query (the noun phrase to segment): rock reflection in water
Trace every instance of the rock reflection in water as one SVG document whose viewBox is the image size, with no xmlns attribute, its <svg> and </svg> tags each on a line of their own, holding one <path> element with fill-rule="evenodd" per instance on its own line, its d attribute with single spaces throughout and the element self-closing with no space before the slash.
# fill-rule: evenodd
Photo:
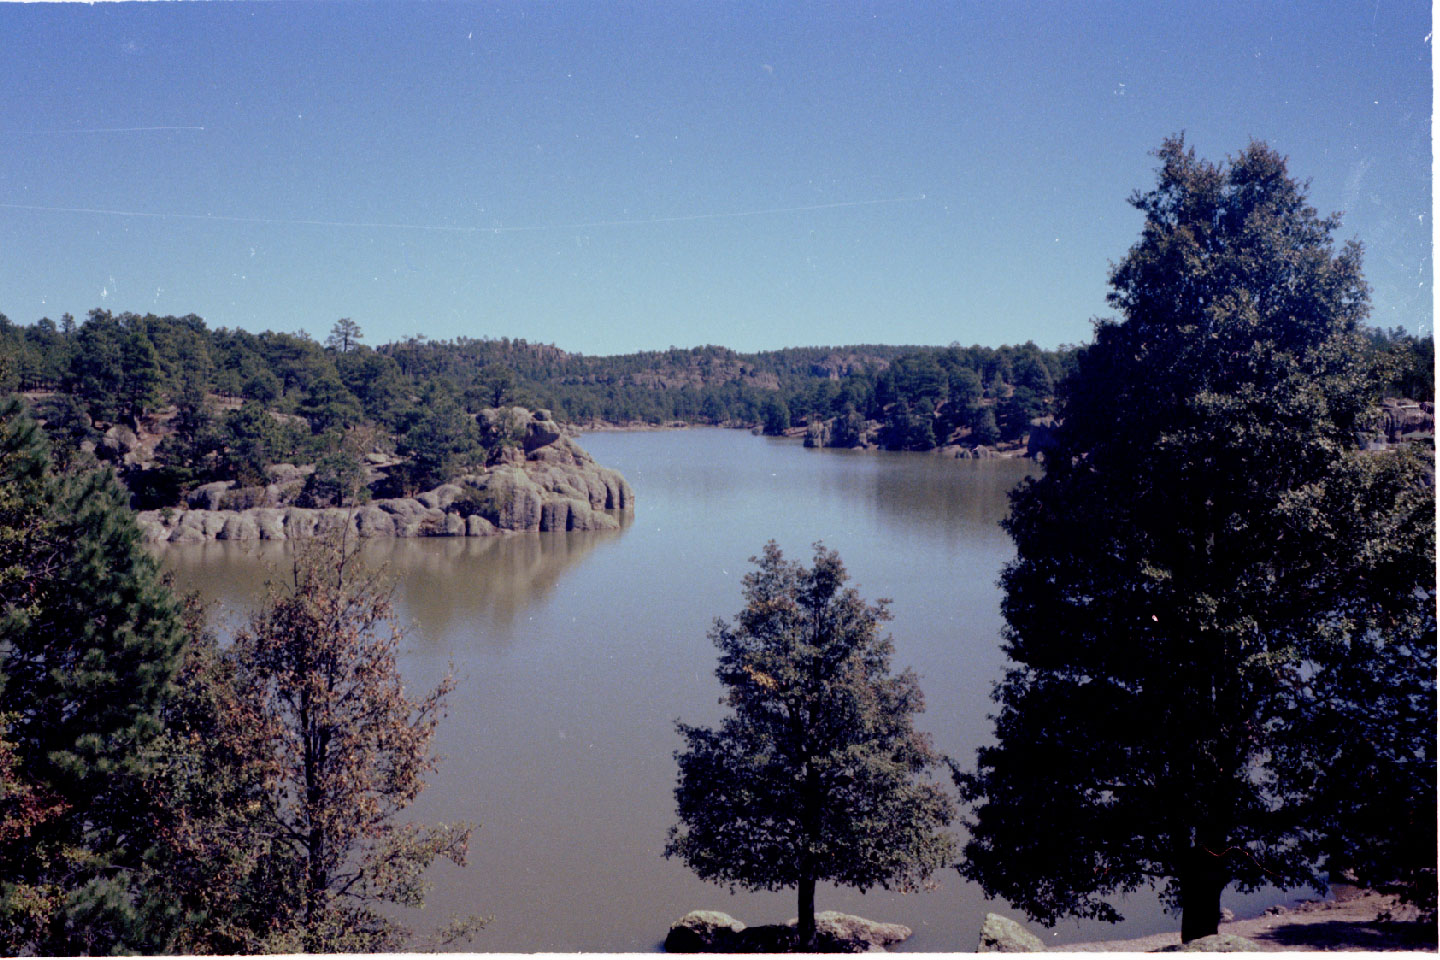
<svg viewBox="0 0 1440 960">
<path fill-rule="evenodd" d="M 486 628 L 472 633 L 475 643 L 498 650 L 511 646 L 514 623 L 526 609 L 550 596 L 565 574 L 599 546 L 623 536 L 632 519 L 621 515 L 622 530 L 557 533 L 526 533 L 480 538 L 369 539 L 360 543 L 360 558 L 369 565 L 382 567 L 397 587 L 396 598 L 404 621 L 424 621 L 425 629 L 410 632 L 410 642 L 423 647 L 442 642 L 456 623 L 476 623 Z M 174 575 L 176 588 L 182 592 L 197 591 L 210 603 L 222 634 L 232 630 L 262 599 L 267 581 L 285 576 L 294 544 L 279 541 L 227 542 L 167 546 L 160 554 L 161 563 Z"/>
</svg>

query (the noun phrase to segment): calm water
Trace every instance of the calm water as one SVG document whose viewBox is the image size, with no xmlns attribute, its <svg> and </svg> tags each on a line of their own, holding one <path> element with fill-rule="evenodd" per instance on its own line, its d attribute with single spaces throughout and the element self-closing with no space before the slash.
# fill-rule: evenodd
<svg viewBox="0 0 1440 960">
<path fill-rule="evenodd" d="M 740 579 L 766 540 L 776 538 L 789 557 L 808 560 L 816 540 L 839 551 L 864 598 L 891 597 L 897 666 L 917 669 L 929 708 L 918 720 L 940 749 L 967 762 L 988 735 L 989 689 L 1003 672 L 996 578 L 1012 547 L 996 523 L 1006 512 L 1006 493 L 1033 465 L 1019 461 L 957 461 L 928 456 L 805 450 L 798 443 L 707 429 L 659 433 L 602 433 L 581 439 L 601 463 L 621 469 L 638 493 L 635 520 L 619 532 L 534 534 L 472 540 L 370 541 L 366 557 L 389 565 L 411 634 L 403 665 L 409 683 L 431 686 L 452 662 L 460 680 L 438 740 L 444 763 L 413 810 L 416 818 L 477 822 L 469 869 L 438 866 L 426 917 L 431 923 L 455 912 L 492 914 L 494 921 L 468 948 L 479 951 L 645 951 L 657 948 L 672 920 L 695 908 L 723 909 L 748 923 L 781 922 L 794 915 L 794 893 L 736 893 L 703 883 L 660 853 L 673 818 L 675 719 L 709 723 L 720 716 L 709 624 L 741 608 Z M 986 911 L 1009 911 L 950 871 L 938 890 L 908 895 L 821 888 L 816 906 L 907 924 L 916 930 L 907 950 L 973 950 Z M 163 553 L 182 587 L 199 589 L 233 618 L 255 601 L 271 564 L 284 558 L 284 544 L 211 543 L 169 548 Z M 1150 895 L 1124 905 L 1125 925 L 1065 924 L 1043 935 L 1057 944 L 1176 929 Z M 1226 899 L 1237 913 L 1256 912 L 1258 900 Z"/>
</svg>

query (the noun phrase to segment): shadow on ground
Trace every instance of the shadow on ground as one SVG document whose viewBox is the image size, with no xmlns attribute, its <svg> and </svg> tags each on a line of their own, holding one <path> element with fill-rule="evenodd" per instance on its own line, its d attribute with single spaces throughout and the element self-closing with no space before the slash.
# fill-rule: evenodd
<svg viewBox="0 0 1440 960">
<path fill-rule="evenodd" d="M 1417 921 L 1333 920 L 1321 922 L 1284 924 L 1254 938 L 1256 942 L 1301 949 L 1337 949 L 1376 951 L 1437 951 L 1437 928 L 1435 924 Z"/>
</svg>

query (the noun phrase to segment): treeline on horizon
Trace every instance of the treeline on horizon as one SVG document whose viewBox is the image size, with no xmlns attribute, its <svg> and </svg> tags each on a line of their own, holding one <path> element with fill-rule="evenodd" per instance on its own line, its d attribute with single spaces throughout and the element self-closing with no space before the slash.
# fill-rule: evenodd
<svg viewBox="0 0 1440 960">
<path fill-rule="evenodd" d="M 661 424 L 669 422 L 756 427 L 774 435 L 808 426 L 815 445 L 925 450 L 948 443 L 974 446 L 1023 442 L 1032 425 L 1053 412 L 1060 383 L 1074 368 L 1080 347 L 1045 350 L 1030 342 L 1016 346 L 814 346 L 742 354 L 718 345 L 594 357 L 509 337 L 438 340 L 416 337 L 371 347 L 358 323 L 340 319 L 323 343 L 305 334 L 210 328 L 201 317 L 95 311 L 79 322 L 69 315 L 20 325 L 0 314 L 0 393 L 28 392 L 61 461 L 86 456 L 107 429 L 118 425 L 163 436 L 145 469 L 121 470 L 138 507 L 166 507 L 199 484 L 227 478 L 243 485 L 264 482 L 266 468 L 277 463 L 321 463 L 310 499 L 323 506 L 356 492 L 366 453 L 398 454 L 407 464 L 393 475 L 401 493 L 425 488 L 494 457 L 505 439 L 487 436 L 476 416 L 484 408 L 517 404 L 551 411 L 558 421 Z M 1390 357 L 1386 395 L 1433 398 L 1433 339 L 1396 330 L 1371 330 L 1370 347 Z"/>
</svg>

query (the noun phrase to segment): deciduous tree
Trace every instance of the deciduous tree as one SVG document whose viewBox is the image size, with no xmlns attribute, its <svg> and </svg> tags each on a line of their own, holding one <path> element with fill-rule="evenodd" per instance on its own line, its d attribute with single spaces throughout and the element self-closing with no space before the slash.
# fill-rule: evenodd
<svg viewBox="0 0 1440 960">
<path fill-rule="evenodd" d="M 943 830 L 952 817 L 952 801 L 924 775 L 940 758 L 911 723 L 924 704 L 914 673 L 891 674 L 892 641 L 880 631 L 889 616 L 885 601 L 870 606 L 845 584 L 848 578 L 837 554 L 817 545 L 813 567 L 787 562 L 772 541 L 743 581 L 747 604 L 733 622 L 717 621 L 710 636 L 721 652 L 716 674 L 726 690 L 730 712 L 716 729 L 678 725 L 687 746 L 677 754 L 679 781 L 675 794 L 681 823 L 672 829 L 665 854 L 678 857 L 705 880 L 754 889 L 798 888 L 800 941 L 805 946 L 814 940 L 815 885 L 822 880 L 865 890 L 876 885 L 906 890 L 930 883 L 933 873 L 953 862 L 953 839 Z"/>
<path fill-rule="evenodd" d="M 423 873 L 439 855 L 463 865 L 472 827 L 466 824 L 428 826 L 398 822 L 398 816 L 419 794 L 436 762 L 429 747 L 453 681 L 448 677 L 431 693 L 415 699 L 406 693 L 395 657 L 403 635 L 384 585 L 340 540 L 321 538 L 299 546 L 288 581 L 273 586 L 266 604 L 236 638 L 233 657 L 240 703 L 269 724 L 277 787 L 262 801 L 276 837 L 289 847 L 300 864 L 291 894 L 296 920 L 293 939 L 270 944 L 303 951 L 393 951 L 405 942 L 409 931 L 381 905 L 423 906 Z"/>
</svg>

